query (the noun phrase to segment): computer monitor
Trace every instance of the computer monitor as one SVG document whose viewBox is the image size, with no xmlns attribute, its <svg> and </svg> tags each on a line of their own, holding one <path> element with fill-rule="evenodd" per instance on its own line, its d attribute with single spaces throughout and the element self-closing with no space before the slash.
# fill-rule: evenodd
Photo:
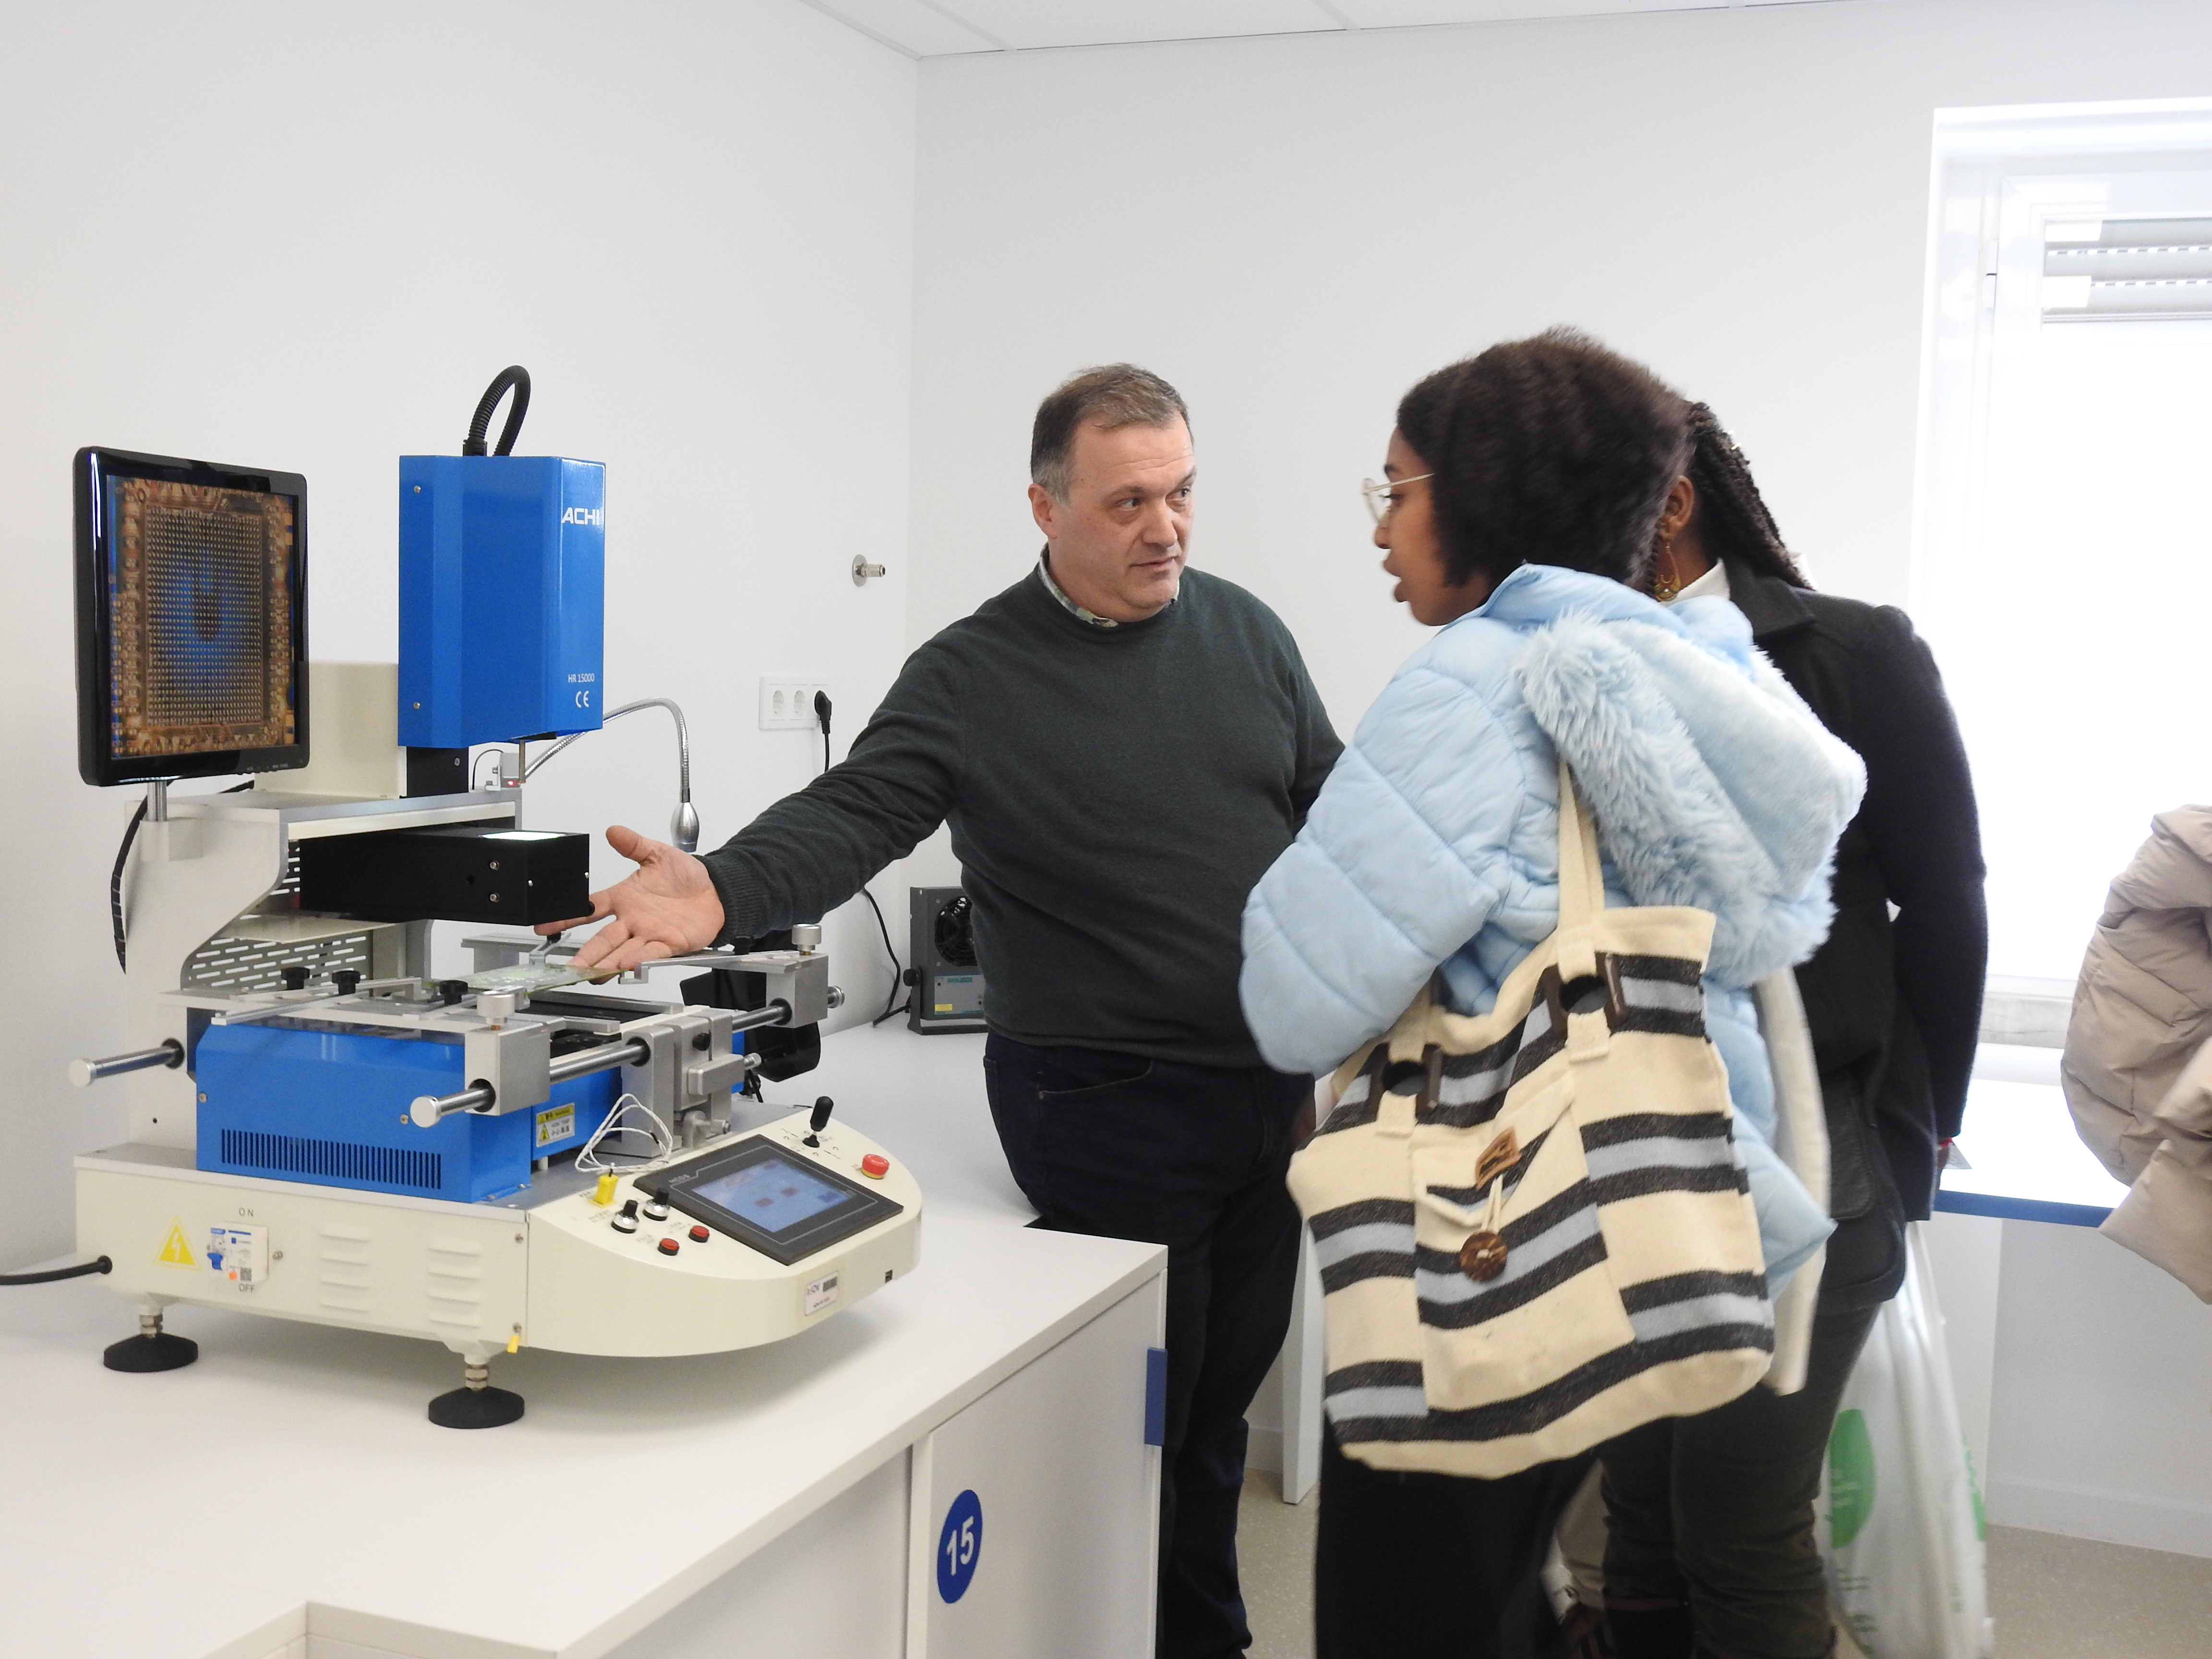
<svg viewBox="0 0 2212 1659">
<path fill-rule="evenodd" d="M 301 475 L 89 447 L 74 460 L 80 775 L 100 786 L 301 768 L 308 763 L 305 484 Z"/>
</svg>

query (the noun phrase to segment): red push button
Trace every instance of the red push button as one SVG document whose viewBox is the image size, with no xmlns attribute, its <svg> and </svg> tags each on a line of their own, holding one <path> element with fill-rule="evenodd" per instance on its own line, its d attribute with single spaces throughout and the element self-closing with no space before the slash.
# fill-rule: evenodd
<svg viewBox="0 0 2212 1659">
<path fill-rule="evenodd" d="M 889 1159 L 882 1154 L 872 1152 L 864 1156 L 860 1163 L 860 1168 L 863 1173 L 872 1178 L 880 1179 L 886 1175 L 890 1166 Z"/>
<path fill-rule="evenodd" d="M 665 1237 L 659 1241 L 658 1249 L 661 1254 L 672 1256 L 679 1252 L 680 1245 L 674 1237 Z"/>
<path fill-rule="evenodd" d="M 689 1231 L 689 1237 L 694 1243 L 702 1243 L 708 1242 L 711 1237 L 710 1230 L 705 1224 L 695 1224 Z"/>
</svg>

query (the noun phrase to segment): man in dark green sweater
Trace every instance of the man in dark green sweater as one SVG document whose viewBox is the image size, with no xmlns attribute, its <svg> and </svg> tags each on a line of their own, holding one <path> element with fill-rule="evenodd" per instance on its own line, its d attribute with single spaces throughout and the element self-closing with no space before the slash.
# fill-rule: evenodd
<svg viewBox="0 0 2212 1659">
<path fill-rule="evenodd" d="M 1234 1549 L 1248 1406 L 1285 1334 L 1299 1224 L 1282 1178 L 1310 1082 L 1262 1066 L 1239 1008 L 1240 921 L 1246 894 L 1294 836 L 1340 749 L 1288 631 L 1263 604 L 1235 585 L 1185 568 L 1194 465 L 1182 400 L 1159 378 L 1125 364 L 1078 375 L 1040 406 L 1033 434 L 1031 502 L 1046 555 L 1023 579 L 916 651 L 846 759 L 701 859 L 617 827 L 609 841 L 641 869 L 594 899 L 607 923 L 576 961 L 624 966 L 818 918 L 947 821 L 963 869 L 988 995 L 987 1091 L 1011 1170 L 1048 1228 L 1158 1242 L 1169 1247 L 1169 1376 L 1158 1653 L 1164 1659 L 1216 1659 L 1249 1645 Z"/>
</svg>

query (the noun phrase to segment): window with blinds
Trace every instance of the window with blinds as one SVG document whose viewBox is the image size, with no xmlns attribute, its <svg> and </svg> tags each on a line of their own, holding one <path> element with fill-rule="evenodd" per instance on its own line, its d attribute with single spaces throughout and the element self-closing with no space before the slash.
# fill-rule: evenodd
<svg viewBox="0 0 2212 1659">
<path fill-rule="evenodd" d="M 2071 984 L 2112 880 L 2142 844 L 2153 813 L 2212 799 L 2212 739 L 2202 712 L 2203 641 L 2212 624 L 2212 519 L 2204 511 L 2205 457 L 2212 449 L 2212 100 L 2180 103 L 1949 112 L 1937 121 L 1918 534 L 1912 612 L 1941 663 L 1972 763 L 1987 868 L 1992 975 Z"/>
<path fill-rule="evenodd" d="M 2053 220 L 2045 225 L 2040 298 L 2042 319 L 2046 322 L 2212 319 L 2212 218 L 2134 218 L 2096 220 Z"/>
</svg>

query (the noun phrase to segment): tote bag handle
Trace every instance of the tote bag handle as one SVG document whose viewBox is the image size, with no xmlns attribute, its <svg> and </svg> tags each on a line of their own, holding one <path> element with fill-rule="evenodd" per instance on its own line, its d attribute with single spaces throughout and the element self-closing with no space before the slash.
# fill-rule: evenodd
<svg viewBox="0 0 2212 1659">
<path fill-rule="evenodd" d="M 1559 971 L 1563 981 L 1571 981 L 1596 973 L 1595 953 L 1589 929 L 1605 904 L 1602 870 L 1595 827 L 1580 796 L 1567 762 L 1562 755 L 1558 761 L 1559 806 L 1559 910 L 1558 932 Z"/>
</svg>

